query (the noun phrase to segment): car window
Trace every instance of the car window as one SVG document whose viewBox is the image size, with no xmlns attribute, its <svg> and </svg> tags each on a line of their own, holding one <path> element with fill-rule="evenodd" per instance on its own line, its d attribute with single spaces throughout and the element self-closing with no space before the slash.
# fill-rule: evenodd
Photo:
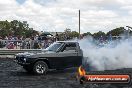
<svg viewBox="0 0 132 88">
<path fill-rule="evenodd" d="M 63 49 L 62 52 L 64 52 L 68 51 L 71 52 L 69 51 L 76 52 L 76 44 L 74 43 L 68 43 L 70 44 L 66 44 Z"/>
<path fill-rule="evenodd" d="M 56 42 L 52 44 L 47 48 L 45 49 L 49 51 L 55 51 L 53 52 L 57 51 L 62 44 L 63 43 L 58 43 Z"/>
</svg>

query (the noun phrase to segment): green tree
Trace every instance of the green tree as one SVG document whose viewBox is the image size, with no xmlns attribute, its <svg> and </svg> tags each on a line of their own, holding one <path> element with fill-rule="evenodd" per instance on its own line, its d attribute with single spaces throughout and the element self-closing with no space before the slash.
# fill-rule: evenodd
<svg viewBox="0 0 132 88">
<path fill-rule="evenodd" d="M 106 34 L 104 32 L 100 31 L 98 32 L 93 34 L 93 36 L 95 39 L 99 39 L 102 35 L 102 37 L 106 37 Z"/>
<path fill-rule="evenodd" d="M 7 20 L 5 21 L 0 21 L 0 36 L 3 37 L 11 35 L 18 36 L 31 37 L 33 35 L 39 34 L 38 33 L 38 32 L 34 30 L 32 29 L 34 28 L 30 28 L 28 23 L 26 22 L 28 21 L 23 21 L 23 22 L 16 20 L 12 20 L 14 21 L 8 22 Z"/>
<path fill-rule="evenodd" d="M 110 31 L 106 34 L 108 37 L 111 33 L 112 36 L 120 36 L 122 33 L 123 35 L 125 30 L 124 27 L 118 27 L 120 28 L 116 28 Z"/>
<path fill-rule="evenodd" d="M 85 33 L 81 34 L 84 36 L 91 36 L 93 35 L 89 32 Z"/>
<path fill-rule="evenodd" d="M 1 37 L 8 36 L 11 31 L 10 32 L 10 27 L 11 27 L 10 23 L 6 20 L 7 21 L 0 21 L 0 35 Z"/>
<path fill-rule="evenodd" d="M 79 33 L 75 31 L 72 31 L 70 34 L 71 39 L 72 38 L 79 37 Z"/>
</svg>

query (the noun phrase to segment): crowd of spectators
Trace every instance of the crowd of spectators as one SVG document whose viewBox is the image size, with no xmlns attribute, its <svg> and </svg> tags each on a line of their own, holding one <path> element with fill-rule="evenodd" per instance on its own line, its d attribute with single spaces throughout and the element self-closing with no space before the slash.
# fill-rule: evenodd
<svg viewBox="0 0 132 88">
<path fill-rule="evenodd" d="M 29 38 L 25 38 L 22 36 L 23 37 L 9 36 L 7 38 L 7 36 L 4 38 L 0 37 L 0 48 L 3 49 L 44 49 L 48 47 L 48 46 L 54 42 L 59 40 L 59 39 L 57 32 L 55 36 L 50 36 L 46 35 L 44 36 L 36 35 Z"/>
</svg>

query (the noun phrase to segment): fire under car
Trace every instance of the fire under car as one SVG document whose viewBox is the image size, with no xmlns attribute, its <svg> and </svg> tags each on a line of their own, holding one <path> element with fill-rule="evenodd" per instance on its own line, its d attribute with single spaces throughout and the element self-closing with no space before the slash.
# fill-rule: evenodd
<svg viewBox="0 0 132 88">
<path fill-rule="evenodd" d="M 15 60 L 19 65 L 23 66 L 24 69 L 28 72 L 37 74 L 41 75 L 42 74 L 46 74 L 47 71 L 49 71 L 49 69 L 53 69 L 60 70 L 73 67 L 80 67 L 78 66 L 82 65 L 83 54 L 82 50 L 81 50 L 78 42 L 63 41 L 60 41 L 56 42 L 52 44 L 47 48 L 43 50 L 40 52 L 30 52 L 20 53 L 16 55 Z"/>
</svg>

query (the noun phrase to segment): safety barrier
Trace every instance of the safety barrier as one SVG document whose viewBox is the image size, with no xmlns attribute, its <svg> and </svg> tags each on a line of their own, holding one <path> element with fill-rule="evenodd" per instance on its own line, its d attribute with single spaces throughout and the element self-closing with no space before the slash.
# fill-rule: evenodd
<svg viewBox="0 0 132 88">
<path fill-rule="evenodd" d="M 28 52 L 39 52 L 43 50 L 41 49 L 0 49 L 0 55 L 14 55 L 19 53 Z"/>
</svg>

